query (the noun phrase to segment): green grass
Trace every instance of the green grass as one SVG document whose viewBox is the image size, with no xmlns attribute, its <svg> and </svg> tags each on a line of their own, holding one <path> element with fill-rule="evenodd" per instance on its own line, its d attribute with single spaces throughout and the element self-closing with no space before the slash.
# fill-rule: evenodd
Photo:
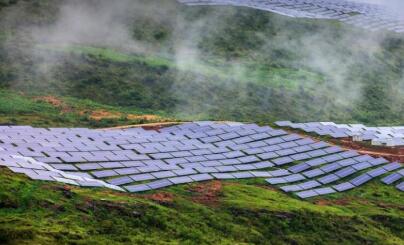
<svg viewBox="0 0 404 245">
<path fill-rule="evenodd" d="M 78 54 L 92 55 L 97 57 L 103 59 L 114 62 L 143 62 L 148 65 L 153 66 L 162 66 L 171 67 L 175 64 L 170 60 L 158 57 L 146 56 L 139 55 L 129 54 L 112 49 L 108 48 L 104 48 L 87 46 L 79 46 L 75 45 L 77 46 L 72 46 L 61 49 L 56 47 L 52 47 L 42 46 L 43 48 L 48 49 L 67 51 Z"/>
<path fill-rule="evenodd" d="M 380 184 L 371 184 L 340 196 L 335 195 L 326 199 L 318 198 L 306 201 L 302 201 L 261 184 L 255 183 L 261 181 L 222 181 L 222 187 L 216 195 L 217 201 L 211 204 L 197 202 L 195 198 L 201 195 L 193 190 L 199 183 L 175 186 L 162 191 L 134 195 L 107 190 L 72 187 L 63 187 L 61 184 L 29 180 L 21 175 L 17 175 L 1 167 L 0 174 L 0 240 L 2 244 L 173 244 L 333 244 L 402 244 L 404 240 L 404 217 L 403 204 L 398 202 L 403 196 L 398 191 Z M 148 198 L 151 194 L 163 193 L 173 198 L 167 201 L 156 201 Z M 328 204 L 317 204 L 321 200 L 328 200 Z M 377 197 L 373 196 L 379 191 L 385 194 Z M 338 204 L 342 199 L 346 202 Z"/>
<path fill-rule="evenodd" d="M 241 82 L 248 82 L 278 87 L 285 87 L 289 89 L 296 89 L 300 86 L 307 88 L 312 88 L 320 83 L 324 82 L 324 77 L 319 74 L 306 70 L 263 66 L 258 63 L 229 63 L 216 58 L 210 61 L 205 55 L 204 60 L 208 60 L 208 63 L 201 60 L 196 61 L 192 60 L 187 61 L 185 56 L 179 65 L 173 59 L 165 58 L 161 55 L 155 54 L 142 55 L 133 53 L 129 54 L 125 52 L 109 48 L 86 46 L 79 45 L 59 47 L 54 45 L 40 45 L 39 48 L 44 50 L 60 52 L 69 52 L 80 55 L 86 55 L 109 62 L 134 63 L 142 63 L 151 67 L 160 67 L 174 69 L 185 72 L 199 73 L 205 76 L 219 78 L 223 80 L 235 80 Z"/>
</svg>

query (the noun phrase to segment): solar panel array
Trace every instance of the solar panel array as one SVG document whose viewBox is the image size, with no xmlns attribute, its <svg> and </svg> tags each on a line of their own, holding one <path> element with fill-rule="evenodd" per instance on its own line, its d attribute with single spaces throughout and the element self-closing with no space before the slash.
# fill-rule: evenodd
<svg viewBox="0 0 404 245">
<path fill-rule="evenodd" d="M 396 188 L 402 191 L 404 191 L 404 169 L 402 169 L 398 171 L 391 174 L 387 176 L 382 179 L 382 182 L 388 185 L 396 184 Z"/>
<path fill-rule="evenodd" d="M 351 137 L 355 141 L 370 141 L 372 145 L 399 146 L 404 146 L 404 126 L 392 127 L 368 127 L 364 125 L 360 124 L 336 124 L 332 122 L 319 122 L 297 123 L 293 123 L 289 121 L 281 121 L 274 123 L 277 125 L 283 127 L 288 127 L 302 130 L 308 133 L 314 133 L 322 136 L 326 135 L 335 138 L 340 138 Z"/>
<path fill-rule="evenodd" d="M 96 130 L 81 128 L 34 128 L 27 126 L 0 126 L 0 165 L 5 166 L 17 173 L 23 173 L 32 179 L 52 181 L 87 187 L 106 187 L 121 191 L 138 192 L 152 190 L 179 184 L 217 179 L 265 178 L 269 184 L 278 186 L 286 192 L 292 192 L 302 198 L 344 191 L 357 187 L 372 179 L 403 167 L 398 163 L 390 163 L 382 158 L 375 158 L 323 142 L 293 134 L 289 134 L 285 131 L 255 124 L 203 122 L 194 122 L 163 128 L 158 131 L 135 128 L 111 130 Z"/>
<path fill-rule="evenodd" d="M 333 19 L 337 20 L 374 31 L 382 29 L 385 29 L 400 33 L 404 33 L 404 21 L 397 10 L 393 10 L 384 6 L 373 4 L 342 0 L 255 0 L 177 0 L 182 3 L 189 5 L 224 5 L 248 7 L 272 12 L 292 17 L 323 19 Z"/>
</svg>

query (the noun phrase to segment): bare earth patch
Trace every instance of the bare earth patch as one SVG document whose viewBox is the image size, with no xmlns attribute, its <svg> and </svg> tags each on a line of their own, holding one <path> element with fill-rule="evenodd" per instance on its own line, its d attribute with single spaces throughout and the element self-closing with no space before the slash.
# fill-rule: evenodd
<svg viewBox="0 0 404 245">
<path fill-rule="evenodd" d="M 104 119 L 118 119 L 122 117 L 122 114 L 118 112 L 112 112 L 104 110 L 96 110 L 92 112 L 91 113 L 89 116 L 90 119 L 98 121 Z"/>
<path fill-rule="evenodd" d="M 132 120 L 139 120 L 152 121 L 162 119 L 158 116 L 154 115 L 141 115 L 129 114 L 127 117 L 127 119 Z"/>
<path fill-rule="evenodd" d="M 345 206 L 351 203 L 351 200 L 347 199 L 330 200 L 326 200 L 322 199 L 323 200 L 318 200 L 314 202 L 316 205 L 325 206 L 337 205 L 340 206 Z"/>
<path fill-rule="evenodd" d="M 118 112 L 113 112 L 105 110 L 97 110 L 89 112 L 87 111 L 83 112 L 84 114 L 89 113 L 89 118 L 93 120 L 99 121 L 105 119 L 119 119 L 124 117 L 128 120 L 135 120 L 152 121 L 156 121 L 162 119 L 158 116 L 154 115 L 142 115 L 130 114 L 126 115 L 122 113 Z"/>
<path fill-rule="evenodd" d="M 56 107 L 60 107 L 64 105 L 63 101 L 53 96 L 39 96 L 41 97 L 37 97 L 33 98 L 37 101 L 40 101 L 48 103 Z"/>
<path fill-rule="evenodd" d="M 148 195 L 144 195 L 141 197 L 155 201 L 161 204 L 165 204 L 172 203 L 174 199 L 174 195 L 172 193 L 160 192 L 161 193 L 157 193 Z"/>
<path fill-rule="evenodd" d="M 58 98 L 57 97 L 48 95 L 49 96 L 42 96 L 34 97 L 34 100 L 47 103 L 57 108 L 60 108 L 62 113 L 72 112 L 72 108 L 68 106 L 65 102 Z"/>
<path fill-rule="evenodd" d="M 205 183 L 198 184 L 194 186 L 191 187 L 191 191 L 195 194 L 192 198 L 194 202 L 203 204 L 209 206 L 217 206 L 219 202 L 219 199 L 222 192 L 222 184 L 221 182 L 216 180 L 217 181 L 212 181 Z"/>
</svg>

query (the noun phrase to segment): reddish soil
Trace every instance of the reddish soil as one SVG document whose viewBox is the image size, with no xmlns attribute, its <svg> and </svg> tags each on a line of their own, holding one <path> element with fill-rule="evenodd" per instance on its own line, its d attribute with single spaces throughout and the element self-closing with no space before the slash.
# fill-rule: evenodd
<svg viewBox="0 0 404 245">
<path fill-rule="evenodd" d="M 219 199 L 222 192 L 222 184 L 221 182 L 216 180 L 217 181 L 211 181 L 206 183 L 202 183 L 194 186 L 190 189 L 194 194 L 195 195 L 191 198 L 194 202 L 203 204 L 209 206 L 217 206 L 219 203 Z"/>
<path fill-rule="evenodd" d="M 323 199 L 315 201 L 314 204 L 322 206 L 331 206 L 335 205 L 342 206 L 346 206 L 354 202 L 365 205 L 369 205 L 372 204 L 385 209 L 389 208 L 393 208 L 397 209 L 404 210 L 404 205 L 389 204 L 380 202 L 371 202 L 367 200 L 361 199 L 357 199 L 353 200 L 352 198 L 341 198 L 343 199 L 331 200 L 327 200 Z"/>
<path fill-rule="evenodd" d="M 401 210 L 404 210 L 404 205 L 398 205 L 390 204 L 382 203 L 378 203 L 377 206 L 381 208 L 393 208 Z"/>
<path fill-rule="evenodd" d="M 144 195 L 141 197 L 155 201 L 159 203 L 164 204 L 172 203 L 174 199 L 174 195 L 172 193 L 160 192 L 162 193 L 157 193 L 148 195 Z"/>
<path fill-rule="evenodd" d="M 366 205 L 368 205 L 371 203 L 367 200 L 361 199 L 353 199 L 349 197 L 345 197 L 347 198 L 343 198 L 334 200 L 328 200 L 324 199 L 316 200 L 314 203 L 321 206 L 331 206 L 333 205 L 346 206 L 354 202 Z"/>
<path fill-rule="evenodd" d="M 314 202 L 317 205 L 324 206 L 337 205 L 341 206 L 345 206 L 351 203 L 351 200 L 346 199 L 330 200 L 326 200 L 322 199 L 324 200 L 318 200 Z"/>
<path fill-rule="evenodd" d="M 104 119 L 119 119 L 122 115 L 121 113 L 117 112 L 113 112 L 102 110 L 97 110 L 90 113 L 89 118 L 98 121 Z"/>
<path fill-rule="evenodd" d="M 116 119 L 125 118 L 129 120 L 134 120 L 153 121 L 159 120 L 162 119 L 158 116 L 154 115 L 147 115 L 125 114 L 118 112 L 109 111 L 105 110 L 101 110 L 89 111 L 85 110 L 80 112 L 81 115 L 85 115 L 88 114 L 90 119 L 98 121 L 105 119 Z"/>
<path fill-rule="evenodd" d="M 146 130 L 154 130 L 158 131 L 163 128 L 166 127 L 173 126 L 182 123 L 176 122 L 164 121 L 166 122 L 148 123 L 144 124 L 128 125 L 115 127 L 109 128 L 104 128 L 107 129 L 124 129 L 129 128 L 140 127 Z"/>
<path fill-rule="evenodd" d="M 45 102 L 50 104 L 56 107 L 60 107 L 64 105 L 63 101 L 62 101 L 59 99 L 53 96 L 39 96 L 41 97 L 36 97 L 34 98 L 35 100 Z"/>
<path fill-rule="evenodd" d="M 155 115 L 141 115 L 129 114 L 127 117 L 127 119 L 132 120 L 140 120 L 151 121 L 160 119 L 160 117 Z"/>
<path fill-rule="evenodd" d="M 67 105 L 60 99 L 53 96 L 47 95 L 49 96 L 43 96 L 35 97 L 34 99 L 37 101 L 39 101 L 47 103 L 55 107 L 60 108 L 63 113 L 70 112 L 72 109 Z"/>
</svg>

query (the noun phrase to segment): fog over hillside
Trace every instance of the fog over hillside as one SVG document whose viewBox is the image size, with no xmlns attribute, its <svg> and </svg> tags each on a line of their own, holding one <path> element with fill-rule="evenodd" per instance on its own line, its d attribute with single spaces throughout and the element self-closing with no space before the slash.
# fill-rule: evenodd
<svg viewBox="0 0 404 245">
<path fill-rule="evenodd" d="M 319 28 L 309 24 L 315 31 L 295 33 L 296 26 L 291 26 L 286 17 L 275 16 L 266 24 L 268 28 L 279 32 L 274 34 L 269 33 L 265 29 L 257 29 L 253 26 L 242 27 L 249 30 L 238 38 L 251 42 L 249 49 L 239 56 L 235 53 L 223 56 L 224 52 L 211 48 L 235 34 L 228 31 L 236 30 L 231 20 L 239 17 L 241 10 L 227 7 L 207 8 L 193 16 L 192 7 L 181 6 L 173 1 L 134 1 L 130 0 L 112 1 L 105 0 L 97 1 L 64 1 L 55 7 L 54 21 L 47 21 L 39 25 L 31 24 L 19 29 L 22 36 L 29 36 L 30 45 L 22 46 L 25 54 L 30 56 L 38 64 L 48 61 L 46 65 L 40 67 L 34 72 L 50 80 L 56 80 L 58 75 L 53 73 L 53 66 L 71 58 L 69 54 L 59 53 L 57 57 L 53 52 L 46 52 L 44 48 L 49 46 L 66 47 L 81 45 L 112 48 L 128 54 L 154 55 L 167 57 L 175 62 L 177 68 L 181 70 L 193 69 L 197 72 L 200 67 L 213 67 L 221 69 L 217 64 L 212 64 L 211 60 L 222 60 L 226 67 L 223 71 L 229 79 L 217 79 L 221 86 L 233 86 L 232 80 L 241 80 L 248 82 L 251 68 L 248 64 L 255 62 L 269 61 L 293 69 L 307 69 L 323 76 L 323 81 L 312 81 L 310 88 L 313 96 L 302 109 L 316 103 L 323 103 L 315 99 L 332 91 L 332 99 L 335 103 L 329 106 L 337 105 L 353 111 L 364 98 L 365 85 L 362 81 L 370 78 L 377 79 L 373 75 L 390 68 L 389 62 L 379 62 L 378 58 L 384 51 L 386 42 L 393 34 L 386 32 L 373 33 L 341 24 L 341 28 L 337 28 L 333 25 L 323 25 Z M 403 105 L 404 75 L 396 71 L 394 75 L 389 77 L 389 83 L 395 94 L 391 94 L 391 104 Z M 164 38 L 152 41 L 138 37 L 136 33 L 143 25 L 151 22 L 163 30 Z M 12 23 L 18 23 L 17 19 L 27 11 L 23 2 L 8 9 L 7 13 L 0 19 Z M 180 83 L 173 83 L 171 92 L 186 102 L 194 98 L 187 98 L 189 91 Z M 179 112 L 198 113 L 206 107 L 197 108 L 179 103 L 176 106 Z M 402 7 L 401 1 L 376 1 L 370 0 L 367 2 L 387 4 L 390 8 Z M 248 89 L 241 84 L 241 91 L 238 96 L 247 98 L 254 95 L 242 93 Z M 262 99 L 260 103 L 264 111 L 273 106 Z M 202 84 L 206 82 L 205 76 L 198 76 L 191 78 Z M 176 72 L 177 80 L 185 80 L 188 75 Z M 211 104 L 210 98 L 205 98 L 200 104 Z M 280 64 L 285 58 L 289 61 Z M 214 43 L 208 47 L 206 42 Z M 276 58 L 270 56 L 280 53 Z M 11 47 L 16 44 L 10 41 Z M 334 108 L 323 108 L 328 111 Z"/>
</svg>

